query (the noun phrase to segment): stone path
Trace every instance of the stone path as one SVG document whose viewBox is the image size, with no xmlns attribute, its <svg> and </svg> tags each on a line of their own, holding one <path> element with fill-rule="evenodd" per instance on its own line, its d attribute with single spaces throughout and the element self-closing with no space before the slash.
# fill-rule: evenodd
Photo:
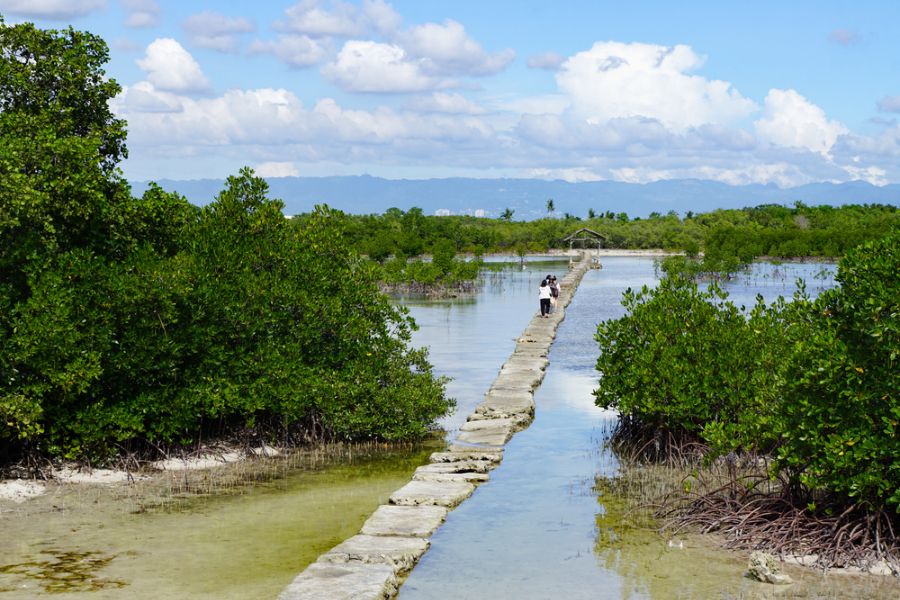
<svg viewBox="0 0 900 600">
<path fill-rule="evenodd" d="M 388 600 L 396 596 L 403 579 L 429 547 L 429 538 L 443 522 L 448 512 L 471 495 L 477 486 L 489 480 L 489 472 L 501 463 L 504 446 L 516 432 L 526 428 L 534 418 L 533 392 L 541 383 L 549 362 L 548 353 L 559 325 L 582 277 L 591 267 L 591 260 L 584 256 L 561 280 L 561 289 L 556 312 L 546 318 L 536 315 L 519 338 L 513 353 L 503 366 L 492 386 L 446 451 L 433 453 L 428 464 L 418 468 L 409 483 L 394 492 L 389 499 L 390 504 L 379 507 L 365 523 L 360 532 L 322 555 L 302 572 L 279 595 L 278 600 Z"/>
</svg>

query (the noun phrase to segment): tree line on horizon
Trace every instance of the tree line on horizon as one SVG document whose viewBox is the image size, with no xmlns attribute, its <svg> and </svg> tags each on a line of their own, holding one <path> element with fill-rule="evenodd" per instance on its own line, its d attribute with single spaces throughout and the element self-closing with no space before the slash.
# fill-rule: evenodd
<svg viewBox="0 0 900 600">
<path fill-rule="evenodd" d="M 583 226 L 606 237 L 605 247 L 619 249 L 661 249 L 683 252 L 689 256 L 702 253 L 724 263 L 729 259 L 745 264 L 759 257 L 784 258 L 815 257 L 835 260 L 863 242 L 880 238 L 900 226 L 900 210 L 897 206 L 874 204 L 849 204 L 841 206 L 809 206 L 798 202 L 794 206 L 766 205 L 741 209 L 724 209 L 698 214 L 689 212 L 683 217 L 673 212 L 666 214 L 653 213 L 647 218 L 630 218 L 624 213 L 592 213 L 586 220 L 567 215 L 560 218 L 547 217 L 530 221 L 514 221 L 511 214 L 498 218 L 466 216 L 429 216 L 416 206 L 406 211 L 394 207 L 381 214 L 357 215 L 345 213 L 347 239 L 357 251 L 380 264 L 392 258 L 409 258 L 431 253 L 435 247 L 450 241 L 457 252 L 480 256 L 486 253 L 533 253 L 569 248 L 564 238 Z M 302 224 L 306 217 L 298 214 L 294 219 Z"/>
</svg>

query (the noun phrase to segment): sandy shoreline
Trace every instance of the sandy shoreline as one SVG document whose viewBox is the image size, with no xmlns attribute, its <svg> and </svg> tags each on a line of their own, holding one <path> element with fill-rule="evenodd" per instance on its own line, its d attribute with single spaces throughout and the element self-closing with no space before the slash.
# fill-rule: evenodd
<svg viewBox="0 0 900 600">
<path fill-rule="evenodd" d="M 195 456 L 160 460 L 148 464 L 146 470 L 137 472 L 115 469 L 84 468 L 74 464 L 69 464 L 53 469 L 51 479 L 54 484 L 82 484 L 107 485 L 129 483 L 137 480 L 146 479 L 155 474 L 170 471 L 194 471 L 214 468 L 228 465 L 255 457 L 272 457 L 281 455 L 281 450 L 268 446 L 263 446 L 246 452 L 235 449 L 218 450 L 210 449 Z M 49 482 L 35 479 L 8 479 L 0 481 L 0 501 L 5 500 L 19 504 L 46 493 Z"/>
</svg>

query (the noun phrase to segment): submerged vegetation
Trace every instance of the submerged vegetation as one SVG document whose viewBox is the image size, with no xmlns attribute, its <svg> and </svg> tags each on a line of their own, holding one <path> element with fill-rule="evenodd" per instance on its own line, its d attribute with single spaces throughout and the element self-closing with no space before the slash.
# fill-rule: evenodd
<svg viewBox="0 0 900 600">
<path fill-rule="evenodd" d="M 689 496 L 669 505 L 667 514 L 731 534 L 735 544 L 816 555 L 822 567 L 884 560 L 900 573 L 900 368 L 900 233 L 895 231 L 883 239 L 867 243 L 847 253 L 838 266 L 837 287 L 811 300 L 801 288 L 790 303 L 780 299 L 768 305 L 761 300 L 745 316 L 714 283 L 704 292 L 695 282 L 673 274 L 655 288 L 625 293 L 626 317 L 601 323 L 596 334 L 602 351 L 596 366 L 603 376 L 596 391 L 597 405 L 621 411 L 617 444 L 640 449 L 644 458 L 659 459 L 686 448 L 707 462 L 725 461 L 731 477 L 720 484 L 684 487 Z M 757 457 L 767 457 L 768 469 L 757 470 Z"/>
<path fill-rule="evenodd" d="M 230 179 L 215 201 L 201 209 L 155 185 L 135 199 L 116 165 L 126 156 L 124 122 L 112 115 L 107 102 L 121 90 L 101 69 L 108 57 L 105 43 L 96 36 L 71 30 L 46 32 L 31 25 L 0 26 L 0 270 L 0 459 L 9 460 L 28 453 L 98 461 L 124 451 L 149 450 L 194 443 L 201 438 L 247 432 L 270 439 L 416 439 L 426 434 L 434 421 L 452 407 L 441 378 L 434 376 L 424 350 L 409 349 L 412 320 L 378 291 L 376 272 L 346 242 L 342 215 L 321 206 L 298 226 L 283 217 L 281 202 L 267 197 L 267 184 L 246 168 Z"/>
</svg>

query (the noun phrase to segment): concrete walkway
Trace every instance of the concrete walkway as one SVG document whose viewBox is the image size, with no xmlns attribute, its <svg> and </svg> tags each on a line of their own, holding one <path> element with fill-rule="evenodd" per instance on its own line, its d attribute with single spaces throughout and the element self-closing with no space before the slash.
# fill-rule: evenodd
<svg viewBox="0 0 900 600">
<path fill-rule="evenodd" d="M 429 538 L 444 521 L 447 513 L 471 495 L 477 486 L 489 480 L 489 472 L 500 464 L 505 445 L 515 433 L 527 427 L 534 418 L 533 392 L 541 384 L 548 362 L 548 353 L 560 322 L 583 276 L 591 267 L 591 259 L 585 256 L 560 281 L 561 287 L 556 312 L 546 318 L 536 315 L 519 338 L 513 353 L 503 366 L 482 402 L 468 418 L 455 441 L 445 451 L 432 454 L 429 463 L 417 469 L 410 482 L 392 494 L 387 505 L 380 506 L 365 523 L 360 532 L 322 555 L 294 579 L 279 595 L 279 600 L 387 600 L 396 596 L 403 579 L 429 547 Z"/>
</svg>

